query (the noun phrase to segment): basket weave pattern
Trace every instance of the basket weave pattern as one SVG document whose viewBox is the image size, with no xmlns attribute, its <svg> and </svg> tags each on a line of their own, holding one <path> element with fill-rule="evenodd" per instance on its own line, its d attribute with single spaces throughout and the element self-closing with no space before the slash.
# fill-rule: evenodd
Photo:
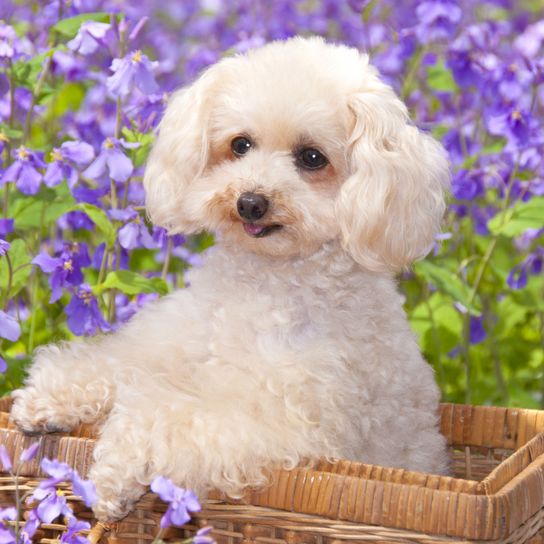
<svg viewBox="0 0 544 544">
<path fill-rule="evenodd" d="M 346 542 L 374 542 L 391 543 L 486 542 L 500 544 L 544 544 L 544 411 L 443 404 L 441 408 L 441 429 L 451 447 L 454 477 L 445 477 L 342 460 L 331 462 L 322 460 L 312 466 L 272 472 L 270 485 L 265 489 L 248 492 L 243 501 L 231 501 L 212 492 L 203 503 L 203 510 L 194 516 L 193 522 L 170 536 L 189 536 L 202 526 L 212 523 L 218 544 L 338 544 Z M 39 470 L 39 459 L 45 456 L 65 461 L 85 475 L 90 468 L 96 432 L 92 426 L 81 426 L 69 435 L 54 434 L 43 437 L 39 458 L 23 466 L 24 489 L 33 489 L 44 475 Z M 105 532 L 98 526 L 93 530 L 92 539 L 109 544 L 147 544 L 156 536 L 160 518 L 167 507 L 153 494 L 147 493 L 129 516 Z M 5 444 L 14 460 L 36 439 L 21 434 L 8 423 L 10 401 L 3 398 L 0 402 L 0 443 Z M 13 504 L 13 487 L 9 478 L 0 478 L 0 505 Z M 92 520 L 92 513 L 67 489 L 69 500 L 80 518 Z M 63 525 L 43 527 L 40 536 L 42 542 L 51 542 L 65 529 Z"/>
</svg>

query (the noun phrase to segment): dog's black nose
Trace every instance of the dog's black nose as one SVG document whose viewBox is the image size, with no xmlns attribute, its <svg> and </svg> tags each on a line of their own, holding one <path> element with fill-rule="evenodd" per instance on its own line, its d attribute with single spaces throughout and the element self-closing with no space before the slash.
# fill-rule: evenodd
<svg viewBox="0 0 544 544">
<path fill-rule="evenodd" d="M 237 209 L 240 216 L 244 219 L 251 221 L 257 220 L 264 216 L 268 208 L 269 202 L 263 195 L 257 193 L 245 192 L 239 198 L 237 202 Z"/>
</svg>

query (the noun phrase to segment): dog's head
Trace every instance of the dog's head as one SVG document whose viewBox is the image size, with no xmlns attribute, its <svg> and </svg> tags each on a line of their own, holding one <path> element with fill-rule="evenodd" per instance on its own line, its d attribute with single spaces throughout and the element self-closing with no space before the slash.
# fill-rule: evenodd
<svg viewBox="0 0 544 544">
<path fill-rule="evenodd" d="M 444 211 L 444 192 L 448 179 L 448 165 L 442 146 L 410 124 L 405 106 L 368 63 L 368 57 L 348 47 L 330 45 L 319 39 L 296 38 L 283 42 L 276 42 L 242 56 L 225 59 L 208 69 L 194 84 L 175 93 L 171 98 L 149 159 L 144 179 L 147 209 L 152 220 L 172 232 L 192 233 L 207 229 L 218 234 L 222 239 L 261 254 L 288 257 L 313 253 L 327 241 L 338 239 L 357 261 L 370 270 L 398 270 L 428 252 Z"/>
</svg>

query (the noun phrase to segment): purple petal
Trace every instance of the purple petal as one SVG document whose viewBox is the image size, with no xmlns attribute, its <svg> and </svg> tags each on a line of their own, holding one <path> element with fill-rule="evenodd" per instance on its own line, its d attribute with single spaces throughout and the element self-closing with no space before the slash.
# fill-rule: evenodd
<svg viewBox="0 0 544 544">
<path fill-rule="evenodd" d="M 5 373 L 8 368 L 8 366 L 5 360 L 0 356 L 0 373 Z"/>
<path fill-rule="evenodd" d="M 139 228 L 133 221 L 123 226 L 118 232 L 118 236 L 119 242 L 122 247 L 126 249 L 133 249 L 138 246 L 138 242 Z"/>
<path fill-rule="evenodd" d="M 106 157 L 104 153 L 100 153 L 97 157 L 83 173 L 83 176 L 87 177 L 91 179 L 97 179 L 103 175 L 106 169 Z"/>
<path fill-rule="evenodd" d="M 106 159 L 110 175 L 113 180 L 121 182 L 126 181 L 132 173 L 133 169 L 133 165 L 131 160 L 119 150 L 113 149 L 107 153 L 107 157 Z"/>
<path fill-rule="evenodd" d="M 126 95 L 130 92 L 135 72 L 134 64 L 126 57 L 122 59 L 114 59 L 110 68 L 115 72 L 106 81 L 106 86 L 111 95 L 115 98 L 121 97 Z"/>
<path fill-rule="evenodd" d="M 40 448 L 40 441 L 33 443 L 30 447 L 26 448 L 21 454 L 20 459 L 21 462 L 28 462 L 35 458 Z"/>
<path fill-rule="evenodd" d="M 5 529 L 1 527 L 0 528 L 0 544 L 15 544 L 17 543 L 15 535 L 10 529 Z"/>
<path fill-rule="evenodd" d="M 53 187 L 57 185 L 62 181 L 63 177 L 62 167 L 60 163 L 55 161 L 48 164 L 46 171 L 44 175 L 44 181 L 45 185 L 49 187 Z"/>
<path fill-rule="evenodd" d="M 187 490 L 183 496 L 183 500 L 189 511 L 193 512 L 197 512 L 201 510 L 201 506 L 197 496 L 193 491 Z"/>
<path fill-rule="evenodd" d="M 13 521 L 17 519 L 17 511 L 15 507 L 9 507 L 4 509 L 0 509 L 0 519 L 1 521 L 8 520 Z"/>
<path fill-rule="evenodd" d="M 0 219 L 0 236 L 4 236 L 10 233 L 14 230 L 14 219 Z"/>
<path fill-rule="evenodd" d="M 17 180 L 20 174 L 22 167 L 22 162 L 16 161 L 6 169 L 2 177 L 2 184 L 5 184 L 7 182 L 13 182 Z"/>
<path fill-rule="evenodd" d="M 79 165 L 88 164 L 95 156 L 94 148 L 89 143 L 78 141 L 69 141 L 63 143 L 61 146 L 62 154 L 65 158 Z"/>
<path fill-rule="evenodd" d="M 38 516 L 42 521 L 46 523 L 50 523 L 58 517 L 63 511 L 66 505 L 64 497 L 58 496 L 53 490 L 48 496 L 48 497 L 41 501 L 37 508 L 37 512 Z"/>
<path fill-rule="evenodd" d="M 82 498 L 86 506 L 90 507 L 97 502 L 98 498 L 95 488 L 94 484 L 89 480 L 84 480 L 80 477 L 78 473 L 74 471 L 72 478 L 73 489 L 74 493 Z"/>
<path fill-rule="evenodd" d="M 42 176 L 32 165 L 28 163 L 23 163 L 18 180 L 16 181 L 16 185 L 23 194 L 32 195 L 36 194 L 38 192 Z"/>
<path fill-rule="evenodd" d="M 2 464 L 3 468 L 5 472 L 10 472 L 12 468 L 12 463 L 9 455 L 5 446 L 4 444 L 0 445 L 0 461 Z"/>
<path fill-rule="evenodd" d="M 483 325 L 483 318 L 471 316 L 470 321 L 470 344 L 476 344 L 481 342 L 485 339 L 487 335 Z"/>
<path fill-rule="evenodd" d="M 19 323 L 16 318 L 0 310 L 0 337 L 2 337 L 13 342 L 17 340 L 21 336 L 21 331 Z"/>
<path fill-rule="evenodd" d="M 139 63 L 136 68 L 135 81 L 139 89 L 145 94 L 153 94 L 159 90 L 158 84 L 157 84 L 153 75 L 143 63 Z"/>
<path fill-rule="evenodd" d="M 153 492 L 158 494 L 161 499 L 166 502 L 170 502 L 174 500 L 175 496 L 175 491 L 176 487 L 171 480 L 166 478 L 162 476 L 157 476 L 151 483 L 150 487 Z"/>
<path fill-rule="evenodd" d="M 38 265 L 42 271 L 49 274 L 56 270 L 57 268 L 61 267 L 63 263 L 62 259 L 52 257 L 45 252 L 41 251 L 31 262 L 34 264 Z"/>
<path fill-rule="evenodd" d="M 178 526 L 178 527 L 183 525 L 188 522 L 191 518 L 184 504 L 179 504 L 175 506 L 177 507 L 170 506 L 170 518 L 172 525 Z"/>
<path fill-rule="evenodd" d="M 70 466 L 65 463 L 61 462 L 57 460 L 51 460 L 47 458 L 43 458 L 40 464 L 41 469 L 46 473 L 52 477 L 61 481 L 66 481 L 70 480 L 73 471 Z"/>
</svg>

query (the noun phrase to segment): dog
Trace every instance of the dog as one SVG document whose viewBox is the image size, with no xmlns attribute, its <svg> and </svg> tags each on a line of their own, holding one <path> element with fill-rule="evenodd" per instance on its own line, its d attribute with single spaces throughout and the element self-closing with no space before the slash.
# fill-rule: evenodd
<svg viewBox="0 0 544 544">
<path fill-rule="evenodd" d="M 447 155 L 437 141 L 411 124 L 406 107 L 358 50 L 313 38 L 296 37 L 225 59 L 206 70 L 195 83 L 172 94 L 144 173 L 146 205 L 150 220 L 174 233 L 214 232 L 217 244 L 206 255 L 204 265 L 190 271 L 190 285 L 148 305 L 127 324 L 111 335 L 39 348 L 23 389 L 14 392 L 13 420 L 24 432 L 66 431 L 81 422 L 103 422 L 90 474 L 100 498 L 94 508 L 98 520 L 111 521 L 124 517 L 155 476 L 163 475 L 202 494 L 212 487 L 236 498 L 247 488 L 265 485 L 267 467 L 294 467 L 304 459 L 341 458 L 438 474 L 448 473 L 447 447 L 438 427 L 439 392 L 431 367 L 424 361 L 405 315 L 394 275 L 430 251 L 444 211 L 449 178 Z"/>
</svg>

